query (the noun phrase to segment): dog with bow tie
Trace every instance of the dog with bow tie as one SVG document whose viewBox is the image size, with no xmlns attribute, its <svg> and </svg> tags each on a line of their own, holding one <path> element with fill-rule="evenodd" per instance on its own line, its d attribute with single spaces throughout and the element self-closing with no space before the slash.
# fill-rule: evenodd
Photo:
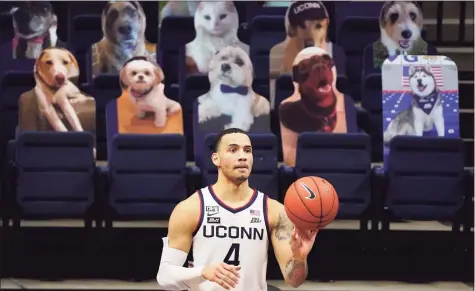
<svg viewBox="0 0 475 291">
<path fill-rule="evenodd" d="M 270 113 L 270 104 L 267 99 L 255 93 L 252 88 L 253 76 L 253 67 L 250 59 L 246 52 L 238 47 L 228 46 L 218 51 L 212 59 L 210 63 L 208 76 L 211 87 L 210 91 L 198 98 L 198 120 L 200 124 L 212 119 L 220 117 L 224 115 L 230 117 L 230 122 L 224 125 L 223 129 L 230 128 L 239 128 L 248 132 L 253 125 L 256 118 Z"/>
</svg>

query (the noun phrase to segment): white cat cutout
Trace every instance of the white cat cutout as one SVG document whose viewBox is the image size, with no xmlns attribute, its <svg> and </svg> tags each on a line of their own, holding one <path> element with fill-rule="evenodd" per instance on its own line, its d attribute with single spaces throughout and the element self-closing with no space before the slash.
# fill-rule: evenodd
<svg viewBox="0 0 475 291">
<path fill-rule="evenodd" d="M 233 3 L 230 1 L 204 2 L 202 1 L 198 6 L 194 17 L 194 21 L 196 36 L 194 40 L 186 45 L 186 56 L 192 59 L 195 63 L 200 73 L 208 73 L 209 69 L 209 65 L 211 60 L 218 50 L 224 47 L 231 46 L 239 47 L 249 55 L 249 46 L 239 40 L 237 34 L 239 23 L 239 19 L 237 11 Z"/>
</svg>

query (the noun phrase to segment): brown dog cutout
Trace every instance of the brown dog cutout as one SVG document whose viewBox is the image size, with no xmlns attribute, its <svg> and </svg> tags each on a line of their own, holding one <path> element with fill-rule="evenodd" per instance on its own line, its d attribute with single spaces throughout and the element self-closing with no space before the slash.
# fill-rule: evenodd
<svg viewBox="0 0 475 291">
<path fill-rule="evenodd" d="M 73 82 L 78 79 L 79 73 L 79 68 L 76 59 L 69 51 L 59 48 L 50 48 L 44 50 L 36 61 L 34 71 L 36 83 L 35 88 L 22 94 L 19 99 L 19 111 L 18 130 L 23 131 L 86 131 L 91 132 L 95 137 L 96 125 L 95 102 L 94 98 L 88 96 L 79 90 Z"/>
<path fill-rule="evenodd" d="M 295 90 L 293 95 L 283 101 L 279 107 L 279 113 L 284 163 L 289 166 L 295 166 L 297 140 L 300 133 L 309 132 L 346 133 L 347 129 L 344 95 L 336 89 L 336 71 L 333 60 L 323 49 L 315 47 L 310 47 L 301 51 L 297 56 L 294 62 L 293 71 L 293 78 Z"/>
<path fill-rule="evenodd" d="M 325 50 L 331 57 L 332 51 L 332 43 L 328 42 L 327 33 L 328 35 L 329 18 L 328 13 L 324 5 L 321 1 L 294 1 L 289 7 L 286 13 L 285 20 L 285 24 L 287 36 L 285 40 L 272 48 L 270 52 L 270 71 L 271 79 L 281 74 L 288 74 L 292 73 L 293 62 L 298 53 L 307 47 L 319 47 Z"/>
<path fill-rule="evenodd" d="M 156 62 L 155 55 L 155 45 L 146 41 L 145 37 L 146 21 L 146 17 L 142 7 L 138 1 L 111 1 L 106 4 L 103 10 L 101 18 L 102 24 L 103 37 L 99 42 L 92 45 L 92 75 L 94 77 L 100 74 L 118 74 L 126 62 L 134 56 L 147 56 L 148 60 L 152 62 Z"/>
</svg>

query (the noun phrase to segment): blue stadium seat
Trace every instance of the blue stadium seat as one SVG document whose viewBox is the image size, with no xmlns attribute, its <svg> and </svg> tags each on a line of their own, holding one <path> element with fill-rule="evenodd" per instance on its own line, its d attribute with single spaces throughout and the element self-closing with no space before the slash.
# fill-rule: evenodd
<svg viewBox="0 0 475 291">
<path fill-rule="evenodd" d="M 179 53 L 179 49 L 193 40 L 195 36 L 194 23 L 193 17 L 168 16 L 163 19 L 160 30 L 159 48 L 157 51 L 158 55 L 157 59 L 162 68 L 165 73 L 165 94 L 171 98 L 179 95 L 177 86 L 179 79 L 179 59 L 178 61 Z"/>
<path fill-rule="evenodd" d="M 194 160 L 194 137 L 193 124 L 194 104 L 198 97 L 206 93 L 210 90 L 210 86 L 208 76 L 204 74 L 194 74 L 186 77 L 183 82 L 182 86 L 180 88 L 180 103 L 182 107 L 183 113 L 184 133 L 187 138 L 186 142 L 187 144 L 187 154 L 188 160 Z"/>
<path fill-rule="evenodd" d="M 253 150 L 254 160 L 251 176 L 249 178 L 249 183 L 250 187 L 254 188 L 266 194 L 271 198 L 275 199 L 279 199 L 278 166 L 277 154 L 278 150 L 278 142 L 276 136 L 270 133 L 263 133 L 261 134 L 249 134 L 251 141 Z M 208 134 L 206 137 L 203 158 L 199 166 L 201 170 L 203 179 L 203 185 L 208 185 L 216 182 L 218 173 L 216 167 L 211 160 L 211 156 L 214 151 L 214 147 L 216 142 L 217 134 Z"/>
<path fill-rule="evenodd" d="M 13 72 L 15 71 L 6 72 L 0 80 L 0 148 L 3 148 L 9 140 L 13 139 L 15 135 L 15 130 L 18 124 L 18 105 L 19 97 L 24 93 L 31 90 L 35 87 L 35 81 L 30 67 L 30 72 Z M 4 150 L 1 151 L 0 157 L 4 154 Z"/>
<path fill-rule="evenodd" d="M 160 218 L 165 219 L 169 217 L 174 207 L 187 196 L 186 143 L 184 135 L 175 134 L 145 135 L 125 134 L 116 136 L 112 143 L 111 153 L 109 155 L 109 173 L 110 177 L 109 192 L 109 203 L 115 213 L 111 218 L 126 218 L 130 217 L 137 218 Z"/>
<path fill-rule="evenodd" d="M 296 165 L 293 174 L 296 179 L 307 176 L 319 176 L 329 181 L 333 185 L 338 194 L 340 206 L 337 218 L 360 218 L 369 208 L 371 200 L 371 180 L 372 176 L 371 163 L 370 137 L 365 134 L 335 134 L 313 133 L 303 133 L 298 137 L 297 148 Z M 283 167 L 284 173 L 289 171 L 288 167 Z M 285 185 L 285 190 L 290 185 Z"/>
<path fill-rule="evenodd" d="M 95 193 L 95 162 L 93 154 L 93 138 L 91 134 L 84 132 L 69 132 L 65 133 L 51 132 L 25 132 L 20 134 L 16 143 L 16 201 L 20 210 L 16 217 L 18 218 L 27 217 L 52 218 L 56 217 L 85 218 L 90 215 L 90 208 L 93 204 Z"/>
<path fill-rule="evenodd" d="M 103 35 L 101 25 L 101 15 L 80 15 L 73 18 L 69 27 L 68 46 L 72 54 L 76 57 L 81 73 L 79 77 L 80 84 L 90 84 L 92 76 L 92 59 L 91 46 L 102 39 Z"/>
<path fill-rule="evenodd" d="M 349 93 L 355 100 L 359 100 L 360 94 L 360 87 L 363 67 L 362 58 L 366 45 L 374 42 L 379 39 L 380 33 L 379 21 L 378 18 L 358 17 L 348 17 L 343 22 L 339 30 L 338 38 L 338 43 L 343 49 L 346 55 L 346 76 L 348 77 L 349 87 Z"/>
<path fill-rule="evenodd" d="M 96 138 L 97 156 L 98 160 L 107 160 L 107 143 L 106 120 L 106 107 L 109 102 L 118 98 L 122 94 L 122 90 L 120 86 L 119 77 L 116 75 L 103 74 L 96 77 L 92 82 L 91 95 L 95 98 L 96 110 Z"/>
<path fill-rule="evenodd" d="M 1 45 L 12 40 L 14 36 L 13 24 L 11 15 L 6 14 L 0 14 L 0 24 L 2 28 L 0 31 L 0 45 Z"/>
<path fill-rule="evenodd" d="M 373 161 L 381 161 L 383 157 L 383 138 L 382 93 L 382 85 L 381 74 L 373 73 L 366 76 L 363 81 L 362 88 L 362 107 L 366 110 L 369 120 L 368 128 L 365 129 L 371 135 L 372 143 Z"/>
<path fill-rule="evenodd" d="M 269 78 L 270 67 L 269 60 L 269 54 L 272 47 L 284 40 L 286 36 L 284 15 L 261 15 L 253 18 L 250 27 L 251 38 L 250 39 L 250 57 L 254 67 L 254 79 L 263 79 L 268 80 Z"/>
<path fill-rule="evenodd" d="M 403 136 L 397 136 L 392 139 L 390 144 L 389 161 L 386 172 L 386 190 L 385 204 L 390 214 L 397 218 L 413 220 L 436 220 L 453 219 L 462 206 L 464 193 L 463 179 L 464 175 L 464 151 L 462 139 L 429 137 Z"/>
</svg>

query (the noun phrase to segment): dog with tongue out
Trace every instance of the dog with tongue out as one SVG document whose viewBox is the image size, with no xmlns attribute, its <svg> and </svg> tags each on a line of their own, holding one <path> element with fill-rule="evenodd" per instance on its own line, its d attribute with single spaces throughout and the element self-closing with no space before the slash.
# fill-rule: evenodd
<svg viewBox="0 0 475 291">
<path fill-rule="evenodd" d="M 423 17 L 422 12 L 418 4 L 412 1 L 387 1 L 382 7 L 379 20 L 381 35 L 380 39 L 373 44 L 373 62 L 375 68 L 381 67 L 385 59 L 389 57 L 394 57 L 398 55 L 428 55 L 427 43 L 422 39 L 421 34 L 423 27 Z"/>
</svg>

